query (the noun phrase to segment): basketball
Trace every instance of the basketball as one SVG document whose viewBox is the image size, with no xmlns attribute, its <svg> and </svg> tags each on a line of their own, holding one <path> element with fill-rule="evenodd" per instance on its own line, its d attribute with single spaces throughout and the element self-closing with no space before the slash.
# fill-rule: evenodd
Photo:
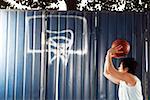
<svg viewBox="0 0 150 100">
<path fill-rule="evenodd" d="M 116 58 L 120 58 L 125 56 L 129 53 L 130 49 L 130 45 L 126 40 L 122 39 L 118 39 L 114 41 L 113 40 L 111 48 L 113 48 L 120 45 L 123 47 L 119 50 L 122 51 L 124 52 L 122 53 L 117 53 L 113 54 L 113 57 Z"/>
</svg>

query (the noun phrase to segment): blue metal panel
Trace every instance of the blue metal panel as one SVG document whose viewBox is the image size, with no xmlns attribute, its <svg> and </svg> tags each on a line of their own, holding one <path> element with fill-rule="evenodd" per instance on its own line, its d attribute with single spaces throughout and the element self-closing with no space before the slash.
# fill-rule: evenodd
<svg viewBox="0 0 150 100">
<path fill-rule="evenodd" d="M 15 68 L 15 78 L 14 82 L 15 80 L 14 85 L 14 99 L 18 100 L 22 99 L 23 87 L 23 72 L 24 56 L 24 34 L 25 30 L 24 27 L 25 29 L 24 22 L 25 18 L 24 17 L 24 12 L 19 12 L 18 10 L 17 14 L 17 18 L 16 27 L 17 27 L 16 32 L 16 53 Z"/>
<path fill-rule="evenodd" d="M 15 65 L 14 67 L 15 63 L 15 49 L 16 45 L 15 44 L 16 37 L 15 30 L 16 32 L 15 28 L 16 29 L 15 25 L 16 27 L 16 13 L 14 12 L 8 12 L 8 22 L 9 22 L 7 26 L 8 26 L 8 30 L 7 43 L 7 60 L 6 75 L 6 82 L 5 99 L 9 99 L 13 97 L 13 93 L 14 89 L 13 85 L 14 77 L 14 73 Z"/>
<path fill-rule="evenodd" d="M 0 33 L 0 49 L 1 47 L 0 52 L 0 70 L 1 68 L 0 73 L 0 77 L 1 75 L 0 80 L 1 80 L 0 83 L 0 88 L 1 86 L 0 93 L 0 99 L 4 99 L 5 97 L 5 85 L 6 75 L 5 77 L 6 71 L 6 66 L 7 54 L 6 56 L 7 52 L 7 22 L 8 24 L 7 16 L 7 12 L 1 11 L 0 12 L 0 23 L 1 21 L 0 26 L 1 26 Z"/>
</svg>

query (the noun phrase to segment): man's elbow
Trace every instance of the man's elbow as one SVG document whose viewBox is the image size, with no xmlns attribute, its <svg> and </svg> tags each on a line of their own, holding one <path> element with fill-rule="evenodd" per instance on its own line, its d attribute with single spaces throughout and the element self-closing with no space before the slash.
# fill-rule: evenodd
<svg viewBox="0 0 150 100">
<path fill-rule="evenodd" d="M 103 76 L 107 78 L 108 74 L 105 72 L 103 72 Z"/>
<path fill-rule="evenodd" d="M 109 74 L 107 70 L 106 69 L 103 73 L 103 74 L 106 78 Z"/>
<path fill-rule="evenodd" d="M 104 75 L 106 75 L 107 74 L 107 70 L 105 68 L 103 74 Z"/>
</svg>

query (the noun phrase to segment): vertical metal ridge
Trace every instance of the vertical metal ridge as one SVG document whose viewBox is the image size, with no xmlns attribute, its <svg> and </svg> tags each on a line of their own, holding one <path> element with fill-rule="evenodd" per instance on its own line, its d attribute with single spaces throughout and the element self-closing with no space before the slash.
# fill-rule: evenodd
<svg viewBox="0 0 150 100">
<path fill-rule="evenodd" d="M 7 33 L 7 46 L 6 60 L 6 74 L 5 87 L 5 100 L 9 100 L 7 99 L 8 95 L 8 69 L 9 71 L 8 63 L 8 59 L 7 58 L 10 58 L 8 57 L 9 53 L 9 47 L 8 49 L 9 45 L 9 34 L 8 33 L 10 32 L 10 28 L 8 24 L 10 20 L 10 12 L 9 10 L 7 14 L 8 18 L 7 16 L 8 20 L 7 25 L 8 28 Z"/>
<path fill-rule="evenodd" d="M 7 31 L 6 33 L 6 37 L 4 38 L 5 37 L 0 37 L 1 42 L 0 40 L 1 44 L 0 42 L 0 47 L 2 43 L 3 46 L 3 42 L 2 41 L 6 42 L 6 50 L 4 54 L 4 56 L 6 56 L 4 60 L 6 62 L 3 62 L 3 66 L 4 64 L 3 68 L 4 66 L 3 70 L 4 68 L 3 72 L 6 72 L 6 64 L 7 62 L 6 63 L 7 57 L 7 51 L 6 53 L 7 49 L 7 38 L 6 40 L 7 36 Z M 6 83 L 5 85 L 6 81 L 6 73 L 5 73 L 3 77 L 4 77 L 3 80 L 4 78 L 4 83 L 3 87 L 4 85 L 3 90 L 3 97 L 1 98 L 5 99 L 5 89 Z M 2 20 L 4 12 L 0 10 L 0 22 L 4 22 Z M 3 35 L 3 29 L 0 29 L 0 35 L 4 36 Z M 4 23 L 0 23 L 0 27 L 4 27 L 1 25 Z M 6 20 L 7 23 L 5 24 L 9 24 L 8 23 Z M 1 53 L 2 48 L 0 51 Z M 3 49 L 3 51 L 2 54 L 4 51 Z M 8 17 L 8 16 L 7 15 L 7 17 Z M 1 65 L 1 67 L 2 67 L 2 66 Z M 2 81 L 1 80 L 1 82 L 2 82 Z"/>
<path fill-rule="evenodd" d="M 145 77 L 144 75 L 145 81 L 145 85 L 144 83 L 145 87 L 144 92 L 145 96 L 145 100 L 148 100 L 148 70 L 149 72 L 148 67 L 149 67 L 148 60 L 148 40 L 146 36 L 145 43 L 145 61 L 146 65 L 145 70 Z"/>
<path fill-rule="evenodd" d="M 148 72 L 149 63 L 147 62 L 149 61 L 148 58 L 148 39 L 146 37 L 145 42 L 145 57 L 146 55 L 145 60 L 146 64 L 145 71 Z"/>
<path fill-rule="evenodd" d="M 73 56 L 75 55 L 71 55 L 71 57 L 69 53 L 67 55 L 67 61 L 66 62 L 68 62 L 69 60 L 69 56 L 71 60 L 70 61 L 71 65 L 70 68 L 70 74 L 69 72 L 70 77 L 69 82 L 70 80 L 72 81 L 70 82 L 69 83 L 70 87 L 70 93 L 71 91 L 70 95 L 71 95 L 69 99 L 73 99 L 73 93 L 74 93 L 73 89 L 74 85 L 73 87 L 74 83 L 74 78 L 73 80 L 74 74 L 74 63 L 73 65 L 74 61 L 74 57 Z M 75 25 L 75 20 L 76 18 L 71 19 L 73 20 L 73 24 Z M 65 68 L 68 67 L 66 65 L 68 64 L 66 63 Z M 76 32 L 75 28 L 75 26 L 73 27 Z M 67 33 L 67 38 L 69 36 Z M 76 16 L 76 12 L 74 15 Z M 68 29 L 67 27 L 66 31 Z M 73 36 L 75 34 L 74 32 Z M 72 47 L 73 49 L 73 44 Z M 66 52 L 68 52 L 67 50 Z M 67 18 L 68 20 L 68 17 Z M 74 39 L 74 38 L 73 37 L 73 39 Z"/>
<path fill-rule="evenodd" d="M 48 42 L 48 65 L 48 69 L 46 70 L 50 71 L 51 63 L 50 64 L 51 54 L 51 44 L 49 44 L 50 43 L 52 42 Z M 48 18 L 50 19 L 47 19 L 46 23 L 48 23 L 49 20 L 49 26 L 51 31 L 51 13 Z M 50 74 L 50 72 L 47 72 L 47 76 L 48 74 L 47 79 L 46 81 L 48 82 L 46 83 L 49 83 L 49 79 L 48 81 Z M 47 96 L 46 94 L 46 99 L 48 99 L 48 90 L 46 92 Z M 51 37 L 51 34 L 48 34 L 48 37 Z M 47 84 L 47 88 L 48 88 L 48 84 Z M 46 28 L 48 28 L 47 26 Z M 46 34 L 47 34 L 47 33 L 46 32 Z M 48 39 L 48 41 L 49 41 L 49 40 Z"/>
<path fill-rule="evenodd" d="M 98 13 L 96 11 L 95 13 L 94 16 L 95 14 L 94 20 L 95 18 L 95 27 L 97 27 L 97 24 L 98 20 L 97 22 L 98 18 L 97 19 L 98 15 L 97 17 Z"/>
<path fill-rule="evenodd" d="M 47 11 L 43 12 L 45 13 L 44 21 L 45 27 L 44 33 L 45 37 L 45 41 L 44 50 L 44 65 L 45 63 L 44 70 L 44 99 L 46 100 L 46 93 L 47 83 L 47 79 L 46 81 L 47 77 L 47 58 L 48 60 L 47 55 L 47 44 L 46 46 L 47 36 L 46 32 L 47 28 Z"/>
<path fill-rule="evenodd" d="M 0 26 L 1 28 L 2 26 L 2 11 L 0 9 L 0 23 L 1 21 Z M 2 29 L 0 29 L 0 41 L 1 39 L 2 41 Z M 0 49 L 2 44 L 3 44 L 2 42 L 1 44 L 1 40 L 0 42 Z M 1 49 L 0 50 L 0 55 L 2 51 L 1 50 Z M 0 59 L 1 61 L 1 56 Z"/>
<path fill-rule="evenodd" d="M 16 100 L 16 96 L 17 82 L 17 78 L 18 72 L 17 74 L 18 64 L 17 60 L 18 58 L 18 31 L 19 27 L 18 29 L 19 23 L 19 12 L 17 10 L 16 14 L 17 16 L 16 20 L 17 18 L 16 25 L 16 41 L 15 45 L 16 45 L 15 58 L 15 65 L 14 76 L 15 74 L 14 79 L 14 100 Z"/>
<path fill-rule="evenodd" d="M 58 35 L 58 41 L 57 46 L 58 50 L 57 48 L 57 55 L 56 53 L 57 59 L 56 57 L 57 62 L 56 69 L 56 86 L 55 89 L 56 89 L 55 93 L 56 91 L 55 96 L 55 100 L 56 100 L 60 99 L 58 98 L 59 94 L 58 95 L 58 90 L 59 80 L 58 82 L 59 76 L 59 44 L 60 46 L 59 41 L 59 36 L 61 35 Z M 60 13 L 58 13 L 57 17 L 58 15 L 58 31 L 60 31 Z"/>
<path fill-rule="evenodd" d="M 62 99 L 66 99 L 66 77 L 67 73 L 66 75 L 67 70 L 66 72 L 67 66 L 67 65 L 66 61 L 67 63 L 66 59 L 65 59 L 63 67 L 64 69 L 64 81 L 63 85 L 64 83 L 63 90 L 64 94 L 63 92 L 64 97 L 63 95 L 64 98 Z M 68 30 L 68 17 L 66 19 L 66 27 Z M 66 16 L 68 16 L 68 12 L 67 14 L 66 12 Z M 65 65 L 66 63 L 66 67 Z M 65 45 L 66 47 L 66 44 Z M 68 55 L 67 54 L 67 56 L 68 56 Z"/>
<path fill-rule="evenodd" d="M 26 83 L 25 85 L 26 81 L 26 53 L 27 55 L 26 51 L 26 48 L 27 36 L 28 38 L 27 34 L 28 30 L 27 30 L 29 26 L 27 24 L 28 19 L 27 18 L 27 12 L 25 10 L 25 35 L 24 48 L 24 60 L 23 73 L 23 100 L 26 100 L 25 96 L 26 94 Z"/>
<path fill-rule="evenodd" d="M 76 80 L 78 75 L 76 75 L 77 71 L 75 70 L 79 68 L 75 67 L 74 67 L 73 71 L 74 69 L 73 75 L 74 79 L 73 77 L 74 83 L 73 81 L 73 86 L 75 89 L 73 91 L 73 99 L 76 99 L 80 97 L 77 97 L 77 93 L 76 95 L 77 91 L 77 88 L 76 90 L 77 84 L 77 80 Z M 77 60 L 76 62 L 77 57 L 78 56 L 74 55 L 73 65 L 77 66 Z M 74 29 L 74 30 L 78 30 L 77 29 L 76 21 L 77 22 L 75 17 L 74 22 L 74 26 L 75 24 Z M 74 42 L 73 50 L 74 48 L 76 51 L 77 45 L 76 41 L 77 41 L 76 39 Z M 67 21 L 67 28 L 68 26 L 68 19 Z M 78 15 L 76 13 L 75 11 L 75 15 Z M 76 34 L 76 31 L 73 33 Z M 75 35 L 74 37 L 76 38 Z"/>
<path fill-rule="evenodd" d="M 40 87 L 40 100 L 45 100 L 45 81 L 44 83 L 45 79 L 44 81 L 45 67 L 46 67 L 45 64 L 45 13 L 43 10 L 42 15 L 42 27 L 41 40 L 41 52 L 42 50 L 41 55 L 41 77 L 40 84 L 41 82 Z"/>
<path fill-rule="evenodd" d="M 86 84 L 85 86 L 86 82 L 85 84 L 86 76 L 86 71 L 85 67 L 86 69 L 85 64 L 85 58 L 84 60 L 85 56 L 86 55 L 83 55 L 83 59 L 81 59 L 81 62 L 84 61 L 82 62 L 84 63 L 81 63 L 81 64 L 82 70 L 82 88 L 81 86 L 82 90 L 82 99 L 87 99 L 85 98 L 86 94 L 84 93 L 88 92 L 84 90 L 86 90 Z M 82 36 L 81 41 L 81 49 L 82 51 L 81 52 L 83 53 L 84 39 Z M 82 28 L 83 26 L 83 30 L 87 28 L 85 28 L 86 26 L 85 25 L 87 24 L 83 24 Z M 82 17 L 84 17 L 86 13 L 83 13 Z M 85 32 L 81 35 L 84 36 L 86 35 L 83 35 L 87 32 Z M 88 49 L 87 47 L 86 49 Z M 84 23 L 84 22 L 83 21 L 83 23 Z"/>
<path fill-rule="evenodd" d="M 35 53 L 32 53 L 32 65 L 31 78 L 31 98 L 34 99 L 33 95 L 34 85 L 34 76 L 35 62 Z M 35 35 L 36 33 L 35 34 L 36 22 L 36 17 L 35 19 L 36 15 L 36 12 L 34 10 L 33 15 L 33 50 L 35 50 Z"/>
</svg>

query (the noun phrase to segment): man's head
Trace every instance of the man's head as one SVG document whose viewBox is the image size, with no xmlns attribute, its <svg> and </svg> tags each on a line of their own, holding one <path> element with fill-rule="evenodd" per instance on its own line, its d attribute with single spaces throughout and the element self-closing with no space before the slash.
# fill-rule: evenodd
<svg viewBox="0 0 150 100">
<path fill-rule="evenodd" d="M 123 58 L 122 60 L 121 58 L 120 64 L 119 71 L 127 72 L 133 74 L 135 74 L 136 66 L 137 68 L 137 63 L 134 58 Z"/>
</svg>

